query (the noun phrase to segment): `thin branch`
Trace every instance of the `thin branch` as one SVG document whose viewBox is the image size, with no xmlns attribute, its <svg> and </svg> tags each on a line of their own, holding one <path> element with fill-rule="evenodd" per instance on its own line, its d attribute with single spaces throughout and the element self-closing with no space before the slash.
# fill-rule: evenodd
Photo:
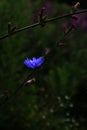
<svg viewBox="0 0 87 130">
<path fill-rule="evenodd" d="M 87 9 L 83 9 L 85 10 L 82 10 L 72 13 L 67 14 L 60 16 L 55 17 L 44 20 L 44 23 L 46 23 L 54 21 L 65 18 L 65 17 L 69 17 L 76 14 L 79 14 L 87 12 Z M 0 37 L 0 40 L 4 39 L 19 32 L 26 30 L 30 28 L 33 28 L 41 25 L 41 23 L 39 21 L 38 23 L 32 24 L 28 26 L 26 26 L 22 28 L 18 29 L 9 35 L 10 34 L 5 34 L 4 36 Z"/>
<path fill-rule="evenodd" d="M 7 97 L 0 105 L 1 107 L 7 103 L 9 103 L 9 102 L 12 98 L 16 96 L 21 89 L 22 88 L 27 84 L 27 82 L 30 78 L 35 72 L 35 70 L 33 70 L 26 78 L 20 85 L 21 86 L 17 87 L 13 94 L 10 95 L 12 96 Z M 29 84 L 30 86 L 34 80 L 31 79 L 31 83 L 30 81 Z"/>
<path fill-rule="evenodd" d="M 81 10 L 73 13 L 66 14 L 61 16 L 57 16 L 53 18 L 48 19 L 44 22 L 48 23 L 46 22 L 51 22 L 56 20 L 66 18 L 64 17 L 69 17 L 76 14 L 79 14 L 87 12 L 87 9 L 83 9 L 85 10 Z"/>
</svg>

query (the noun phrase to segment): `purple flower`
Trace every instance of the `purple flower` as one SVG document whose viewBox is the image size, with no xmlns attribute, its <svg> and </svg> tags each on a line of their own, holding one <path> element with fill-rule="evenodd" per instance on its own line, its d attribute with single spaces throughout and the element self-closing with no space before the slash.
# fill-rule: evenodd
<svg viewBox="0 0 87 130">
<path fill-rule="evenodd" d="M 52 10 L 52 3 L 47 1 L 44 6 L 45 8 L 44 15 L 48 16 L 51 12 Z"/>
<path fill-rule="evenodd" d="M 27 58 L 24 60 L 24 64 L 29 68 L 34 69 L 41 66 L 44 60 L 44 57 L 42 56 L 38 58 L 33 57 L 32 60 Z"/>
<path fill-rule="evenodd" d="M 73 27 L 75 27 L 76 29 L 76 27 L 80 22 L 80 17 L 77 13 L 76 15 L 73 15 L 72 18 L 72 23 Z"/>
<path fill-rule="evenodd" d="M 44 6 L 43 4 L 44 9 L 43 16 L 49 16 L 47 15 L 51 14 L 52 10 L 52 6 L 53 7 L 51 2 L 48 2 L 48 0 L 45 4 Z M 41 11 L 42 10 L 38 8 L 34 13 L 33 15 L 34 19 L 34 23 L 39 21 L 39 16 Z"/>
<path fill-rule="evenodd" d="M 81 14 L 81 26 L 82 30 L 87 31 L 87 13 L 83 13 L 85 14 Z"/>
</svg>

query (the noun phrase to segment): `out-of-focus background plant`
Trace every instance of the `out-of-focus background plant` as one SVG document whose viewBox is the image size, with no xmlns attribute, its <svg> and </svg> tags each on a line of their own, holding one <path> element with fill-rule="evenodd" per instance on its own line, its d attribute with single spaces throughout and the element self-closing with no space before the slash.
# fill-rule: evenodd
<svg viewBox="0 0 87 130">
<path fill-rule="evenodd" d="M 72 32 L 65 37 L 59 42 L 64 34 L 64 29 L 70 25 L 72 19 L 67 18 L 48 23 L 43 27 L 40 26 L 32 29 L 29 29 L 2 40 L 0 42 L 0 104 L 15 91 L 28 74 L 32 72 L 32 70 L 27 68 L 23 63 L 25 58 L 29 56 L 29 58 L 42 56 L 45 52 L 45 54 L 51 50 L 53 46 L 57 43 L 59 45 L 55 49 L 48 54 L 44 61 L 42 68 L 34 74 L 32 78 L 36 78 L 36 82 L 30 86 L 28 84 L 22 88 L 18 94 L 8 103 L 0 107 L 0 130 L 6 129 L 23 129 L 28 130 L 26 129 L 39 130 L 72 130 L 70 129 L 79 130 L 86 130 L 87 114 L 87 101 L 86 103 L 87 95 L 87 42 L 86 44 L 87 38 L 87 13 L 77 15 L 79 16 L 79 21 L 77 27 Z M 11 22 L 17 29 L 30 24 L 37 22 L 40 9 L 45 6 L 45 14 L 47 18 L 48 18 L 72 12 L 71 6 L 64 3 L 59 3 L 57 0 L 53 1 L 52 0 L 48 1 L 42 0 L 44 1 L 36 0 L 38 1 L 28 0 L 15 1 L 11 0 L 8 1 L 4 0 L 0 0 L 0 36 L 4 35 L 7 31 L 8 22 Z"/>
</svg>

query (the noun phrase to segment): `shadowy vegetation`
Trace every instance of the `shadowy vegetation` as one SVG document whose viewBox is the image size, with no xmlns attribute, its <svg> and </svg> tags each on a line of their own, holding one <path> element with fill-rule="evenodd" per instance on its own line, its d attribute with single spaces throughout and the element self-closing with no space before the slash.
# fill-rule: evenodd
<svg viewBox="0 0 87 130">
<path fill-rule="evenodd" d="M 51 22 L 45 24 L 45 26 L 40 26 L 26 30 L 14 35 L 8 37 L 0 41 L 0 87 L 0 130 L 7 129 L 19 129 L 46 130 L 72 130 L 70 129 L 79 130 L 86 130 L 87 114 L 87 105 L 86 101 L 87 95 L 87 43 L 86 45 L 87 37 L 87 13 L 82 14 L 78 14 L 73 18 L 71 17 L 58 20 Z M 8 33 L 8 22 L 18 29 L 25 26 L 38 22 L 38 17 L 40 14 L 40 10 L 45 6 L 44 15 L 47 18 L 63 15 L 67 13 L 71 13 L 72 7 L 65 4 L 61 4 L 56 1 L 45 1 L 36 0 L 38 1 L 25 0 L 17 1 L 9 0 L 9 2 L 5 0 L 0 0 L 0 38 L 6 33 Z M 44 55 L 44 62 L 42 66 L 32 75 L 30 75 L 29 80 L 20 90 L 19 92 L 8 101 L 8 98 L 12 95 L 15 91 L 26 78 L 30 74 L 32 73 L 32 69 L 27 68 L 23 63 L 27 56 L 30 60 L 33 57 L 39 57 Z M 33 84 L 29 84 L 32 78 L 36 80 Z M 74 27 L 67 34 L 67 28 L 69 30 L 72 26 Z M 3 103 L 4 101 L 8 102 Z"/>
</svg>

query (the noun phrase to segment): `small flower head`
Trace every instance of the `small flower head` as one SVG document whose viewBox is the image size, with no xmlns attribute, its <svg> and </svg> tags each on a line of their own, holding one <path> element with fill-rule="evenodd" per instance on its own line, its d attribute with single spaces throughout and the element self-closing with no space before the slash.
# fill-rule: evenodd
<svg viewBox="0 0 87 130">
<path fill-rule="evenodd" d="M 24 60 L 24 64 L 29 68 L 34 69 L 41 66 L 44 60 L 44 57 L 42 56 L 38 58 L 33 57 L 32 60 L 27 58 Z"/>
<path fill-rule="evenodd" d="M 80 22 L 80 17 L 77 13 L 77 15 L 73 15 L 72 18 L 72 22 L 71 23 L 74 28 L 76 28 L 76 27 Z"/>
</svg>

